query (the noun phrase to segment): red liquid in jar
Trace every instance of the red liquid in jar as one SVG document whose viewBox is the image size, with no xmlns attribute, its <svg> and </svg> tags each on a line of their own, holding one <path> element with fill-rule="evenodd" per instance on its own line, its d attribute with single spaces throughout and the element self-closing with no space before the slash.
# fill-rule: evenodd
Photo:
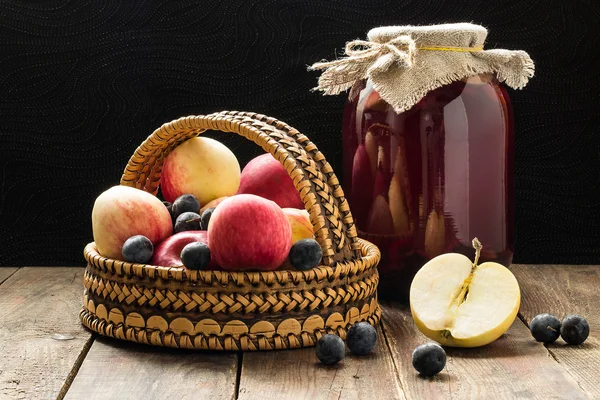
<svg viewBox="0 0 600 400">
<path fill-rule="evenodd" d="M 360 236 L 378 246 L 381 252 L 379 293 L 381 297 L 406 299 L 412 278 L 421 266 L 433 257 L 446 252 L 462 253 L 473 259 L 472 239 L 476 237 L 484 244 L 480 262 L 495 261 L 507 266 L 512 262 L 514 229 L 513 214 L 513 129 L 512 112 L 506 90 L 490 75 L 479 75 L 455 82 L 432 91 L 408 111 L 398 114 L 372 88 L 369 82 L 363 81 L 353 88 L 345 109 L 343 132 L 344 158 L 344 188 Z"/>
</svg>

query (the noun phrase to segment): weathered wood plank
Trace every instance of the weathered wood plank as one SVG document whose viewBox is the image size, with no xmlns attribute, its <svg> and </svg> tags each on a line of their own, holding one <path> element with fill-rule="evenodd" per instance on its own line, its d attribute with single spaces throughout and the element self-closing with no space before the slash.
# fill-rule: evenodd
<svg viewBox="0 0 600 400">
<path fill-rule="evenodd" d="M 528 323 L 536 314 L 548 312 L 562 320 L 567 314 L 580 314 L 590 323 L 590 335 L 586 342 L 579 346 L 567 346 L 560 337 L 556 343 L 548 346 L 549 350 L 574 378 L 582 388 L 594 398 L 600 398 L 600 291 L 598 286 L 600 282 L 600 266 L 540 265 L 514 265 L 512 269 L 521 285 L 523 297 L 521 313 Z"/>
<path fill-rule="evenodd" d="M 405 399 L 397 378 L 397 373 L 380 329 L 377 347 L 371 355 L 361 357 L 353 356 L 348 350 L 344 361 L 335 366 L 323 366 L 316 357 L 314 348 L 258 353 L 244 353 L 239 389 L 239 400 L 288 399 L 292 400 L 372 399 Z"/>
<path fill-rule="evenodd" d="M 146 400 L 157 399 L 231 399 L 235 397 L 238 355 L 234 353 L 198 352 L 147 346 L 113 339 L 97 338 L 94 342 L 64 399 L 142 399 Z"/>
<path fill-rule="evenodd" d="M 78 315 L 81 306 L 83 287 L 82 282 L 83 268 L 43 268 L 22 268 L 9 277 L 0 287 L 0 353 L 2 357 L 0 364 L 0 398 L 15 399 L 56 399 L 79 356 L 91 338 L 91 334 L 82 327 Z M 62 335 L 62 340 L 57 340 L 55 335 Z"/>
<path fill-rule="evenodd" d="M 16 271 L 19 269 L 15 267 L 0 267 L 0 285 Z"/>
<path fill-rule="evenodd" d="M 388 303 L 384 307 L 384 318 L 383 323 L 386 337 L 399 372 L 402 387 L 408 399 L 429 399 L 448 398 L 471 399 L 500 399 L 515 398 L 538 399 L 579 399 L 588 398 L 568 373 L 555 361 L 549 355 L 545 347 L 532 340 L 527 327 L 517 319 L 508 332 L 496 341 L 484 347 L 472 349 L 446 349 L 448 358 L 445 370 L 433 378 L 421 378 L 412 366 L 411 355 L 415 347 L 429 340 L 418 331 L 407 307 Z"/>
</svg>

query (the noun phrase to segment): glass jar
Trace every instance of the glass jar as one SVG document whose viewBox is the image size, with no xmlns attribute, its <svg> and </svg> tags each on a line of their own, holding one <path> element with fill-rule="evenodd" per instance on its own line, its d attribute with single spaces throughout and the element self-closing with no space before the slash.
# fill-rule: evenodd
<svg viewBox="0 0 600 400">
<path fill-rule="evenodd" d="M 358 81 L 352 89 L 344 112 L 343 135 L 344 188 L 354 217 L 359 236 L 377 245 L 381 251 L 379 297 L 407 299 L 412 278 L 421 266 L 433 257 L 446 252 L 462 253 L 473 259 L 472 239 L 476 237 L 484 244 L 480 262 L 495 261 L 507 266 L 512 262 L 514 233 L 513 167 L 514 147 L 512 108 L 506 91 L 493 75 L 482 74 L 460 80 L 431 91 L 408 111 L 399 114 L 374 91 L 369 80 Z"/>
</svg>

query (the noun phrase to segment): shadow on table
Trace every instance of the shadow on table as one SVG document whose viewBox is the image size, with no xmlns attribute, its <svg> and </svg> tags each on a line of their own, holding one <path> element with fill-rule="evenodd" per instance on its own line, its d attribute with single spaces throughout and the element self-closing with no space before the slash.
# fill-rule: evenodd
<svg viewBox="0 0 600 400">
<path fill-rule="evenodd" d="M 219 351 L 183 349 L 159 346 L 148 344 L 142 344 L 124 340 L 95 335 L 95 341 L 112 348 L 121 350 L 128 353 L 137 354 L 150 354 L 157 355 L 161 354 L 178 355 L 198 355 L 202 354 L 211 356 L 220 354 L 229 355 L 243 353 L 240 351 Z"/>
<path fill-rule="evenodd" d="M 522 338 L 512 333 L 506 333 L 495 341 L 485 346 L 473 348 L 456 348 L 444 347 L 448 356 L 459 358 L 479 359 L 496 358 L 522 357 L 539 352 L 539 348 L 543 345 L 527 338 Z"/>
</svg>

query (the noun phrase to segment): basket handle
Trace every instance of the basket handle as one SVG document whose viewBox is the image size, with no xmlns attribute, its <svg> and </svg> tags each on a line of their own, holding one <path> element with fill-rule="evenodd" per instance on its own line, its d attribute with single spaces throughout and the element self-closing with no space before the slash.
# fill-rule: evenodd
<svg viewBox="0 0 600 400">
<path fill-rule="evenodd" d="M 281 163 L 292 179 L 309 214 L 316 238 L 323 250 L 322 265 L 333 266 L 336 261 L 345 261 L 361 257 L 356 228 L 348 204 L 338 180 L 332 168 L 323 155 L 307 137 L 295 129 L 280 121 L 260 114 L 243 112 L 224 111 L 204 116 L 187 116 L 164 124 L 156 130 L 138 147 L 128 163 L 121 178 L 121 185 L 129 186 L 144 190 L 155 195 L 158 191 L 163 163 L 166 156 L 181 143 L 208 130 L 236 133 L 254 142 L 271 154 Z"/>
</svg>

